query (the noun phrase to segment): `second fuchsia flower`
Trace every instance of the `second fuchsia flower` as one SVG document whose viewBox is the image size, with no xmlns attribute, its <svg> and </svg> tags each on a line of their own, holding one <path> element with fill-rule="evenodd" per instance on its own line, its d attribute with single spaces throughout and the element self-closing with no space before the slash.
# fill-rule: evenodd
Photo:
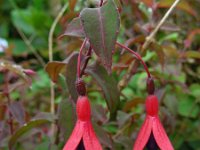
<svg viewBox="0 0 200 150">
<path fill-rule="evenodd" d="M 85 147 L 82 149 L 89 150 L 102 150 L 102 148 L 97 138 L 93 129 L 92 124 L 90 119 L 91 117 L 91 113 L 90 104 L 88 98 L 85 96 L 80 96 L 77 101 L 76 109 L 77 113 L 77 121 L 74 129 L 69 139 L 65 145 L 63 149 L 64 150 L 75 150 L 79 147 Z"/>
<path fill-rule="evenodd" d="M 133 150 L 143 150 L 145 146 L 146 146 L 151 134 L 152 134 L 156 142 L 156 143 L 161 150 L 173 150 L 173 147 L 162 125 L 159 118 L 158 114 L 158 110 L 159 106 L 157 97 L 155 95 L 151 95 L 147 97 L 146 102 L 146 117 L 144 122 L 140 130 L 137 138 L 134 145 Z"/>
</svg>

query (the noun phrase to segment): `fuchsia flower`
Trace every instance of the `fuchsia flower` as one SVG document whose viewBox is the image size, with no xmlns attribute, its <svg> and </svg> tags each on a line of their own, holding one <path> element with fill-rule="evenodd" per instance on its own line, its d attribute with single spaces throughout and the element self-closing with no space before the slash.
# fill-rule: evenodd
<svg viewBox="0 0 200 150">
<path fill-rule="evenodd" d="M 96 136 L 92 126 L 91 119 L 91 113 L 90 104 L 88 98 L 85 96 L 79 96 L 78 100 L 77 101 L 76 112 L 77 110 L 77 121 L 74 129 L 69 139 L 65 145 L 63 149 L 64 150 L 76 150 L 78 147 L 83 146 L 85 150 L 102 150 L 102 148 Z"/>
<path fill-rule="evenodd" d="M 147 97 L 146 102 L 146 117 L 141 129 L 140 130 L 138 136 L 134 145 L 133 150 L 142 150 L 146 146 L 151 134 L 152 134 L 156 142 L 156 143 L 161 150 L 173 150 L 173 147 L 160 121 L 158 114 L 158 100 L 156 96 L 155 95 L 151 95 Z"/>
</svg>

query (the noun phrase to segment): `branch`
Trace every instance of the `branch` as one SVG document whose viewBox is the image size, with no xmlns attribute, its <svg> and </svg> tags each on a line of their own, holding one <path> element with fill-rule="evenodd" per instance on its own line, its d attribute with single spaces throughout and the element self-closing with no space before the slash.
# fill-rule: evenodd
<svg viewBox="0 0 200 150">
<path fill-rule="evenodd" d="M 16 29 L 19 34 L 24 42 L 32 53 L 35 55 L 36 59 L 40 62 L 43 67 L 45 66 L 45 62 L 41 56 L 37 53 L 37 51 L 32 45 L 30 41 L 21 30 L 21 29 L 16 26 L 15 27 Z"/>
<path fill-rule="evenodd" d="M 58 22 L 61 18 L 67 8 L 68 4 L 69 3 L 65 3 L 65 4 L 60 11 L 54 21 L 50 29 L 48 40 L 48 44 L 49 56 L 49 61 L 53 61 L 53 34 L 56 26 Z M 55 106 L 54 101 L 55 97 L 54 84 L 51 80 L 50 89 L 50 110 L 52 114 L 55 114 Z M 53 132 L 54 134 L 54 129 L 56 128 L 52 127 Z"/>
<path fill-rule="evenodd" d="M 160 28 L 169 16 L 180 1 L 181 0 L 175 0 L 175 1 L 169 9 L 161 20 L 156 27 L 146 39 L 146 40 L 142 47 L 142 51 L 146 49 L 153 40 L 154 37 Z"/>
</svg>

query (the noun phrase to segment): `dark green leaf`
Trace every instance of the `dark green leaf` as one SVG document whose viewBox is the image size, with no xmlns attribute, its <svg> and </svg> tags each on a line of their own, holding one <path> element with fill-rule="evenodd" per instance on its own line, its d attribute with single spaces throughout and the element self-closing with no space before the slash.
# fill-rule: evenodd
<svg viewBox="0 0 200 150">
<path fill-rule="evenodd" d="M 74 101 L 70 100 L 70 98 L 68 99 L 64 99 L 59 103 L 58 112 L 58 127 L 59 125 L 61 135 L 64 139 L 65 142 L 69 137 L 72 131 L 76 120 L 75 109 L 75 105 Z"/>
<path fill-rule="evenodd" d="M 120 95 L 119 91 L 117 87 L 117 82 L 113 76 L 108 74 L 105 69 L 101 66 L 97 64 L 94 64 L 86 69 L 86 73 L 90 74 L 97 82 L 100 86 L 102 88 L 105 99 L 106 99 L 107 105 L 109 109 L 111 114 L 110 114 L 111 119 L 115 118 L 116 114 L 116 112 L 119 102 Z"/>
<path fill-rule="evenodd" d="M 19 125 L 23 125 L 25 122 L 25 112 L 21 102 L 19 101 L 15 101 L 13 102 L 9 105 L 8 106 L 9 110 L 17 121 L 21 124 Z"/>
<path fill-rule="evenodd" d="M 120 24 L 120 21 L 118 12 L 114 3 L 113 0 L 109 0 L 105 5 L 99 8 L 87 8 L 83 10 L 80 14 L 81 19 L 86 36 L 89 40 L 95 52 L 98 56 L 108 72 L 111 72 L 112 60 L 112 52 L 114 49 L 117 36 Z"/>
<path fill-rule="evenodd" d="M 51 123 L 50 122 L 49 120 L 41 119 L 39 120 L 33 120 L 29 122 L 23 126 L 14 133 L 9 140 L 9 145 L 10 149 L 14 149 L 13 148 L 18 139 L 26 133 L 36 127 L 38 127 L 47 123 Z"/>
<path fill-rule="evenodd" d="M 69 36 L 80 37 L 84 37 L 85 35 L 82 27 L 80 18 L 78 17 L 76 18 L 75 18 L 70 22 L 65 31 L 59 38 L 62 38 L 64 36 Z"/>
<path fill-rule="evenodd" d="M 48 63 L 45 69 L 48 73 L 53 82 L 57 82 L 59 74 L 64 69 L 66 69 L 66 80 L 69 92 L 71 95 L 74 101 L 76 101 L 77 97 L 78 97 L 75 86 L 76 77 L 76 73 L 77 63 L 78 53 L 76 52 L 74 52 L 66 59 L 62 62 L 55 61 L 51 62 Z"/>
</svg>

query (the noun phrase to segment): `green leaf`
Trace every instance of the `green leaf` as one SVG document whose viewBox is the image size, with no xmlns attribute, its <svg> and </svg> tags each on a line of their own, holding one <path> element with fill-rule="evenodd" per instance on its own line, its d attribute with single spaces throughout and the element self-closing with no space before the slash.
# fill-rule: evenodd
<svg viewBox="0 0 200 150">
<path fill-rule="evenodd" d="M 81 23 L 81 21 L 79 17 L 75 18 L 68 24 L 68 25 L 65 31 L 59 38 L 62 38 L 64 36 L 70 36 L 79 37 L 83 37 L 85 36 L 84 33 Z"/>
<path fill-rule="evenodd" d="M 114 49 L 117 36 L 119 29 L 120 24 L 119 15 L 113 0 L 109 0 L 105 5 L 99 8 L 87 8 L 83 10 L 80 14 L 81 19 L 82 23 L 86 36 L 89 40 L 95 52 L 104 66 L 107 70 L 109 72 L 111 72 L 112 60 L 112 52 Z"/>
<path fill-rule="evenodd" d="M 62 70 L 66 69 L 66 80 L 69 92 L 75 102 L 78 96 L 76 90 L 75 84 L 76 78 L 76 70 L 78 54 L 77 52 L 73 52 L 69 57 L 62 62 L 57 61 L 53 61 L 48 63 L 45 69 L 46 71 L 49 75 L 52 80 L 52 81 L 57 82 L 59 74 L 60 74 Z"/>
<path fill-rule="evenodd" d="M 34 120 L 29 122 L 23 126 L 14 133 L 9 140 L 9 148 L 12 149 L 13 149 L 14 146 L 18 139 L 26 133 L 36 127 L 38 127 L 47 123 L 50 123 L 50 120 L 42 119 L 38 119 L 40 120 Z"/>
<path fill-rule="evenodd" d="M 103 91 L 104 97 L 105 97 L 108 108 L 110 111 L 110 119 L 111 119 L 115 118 L 117 109 L 120 99 L 120 95 L 119 91 L 117 87 L 117 82 L 113 76 L 108 74 L 105 69 L 101 66 L 97 64 L 94 64 L 86 69 L 86 73 L 91 75 L 96 81 L 99 84 Z"/>
<path fill-rule="evenodd" d="M 64 99 L 59 103 L 58 112 L 58 125 L 60 129 L 61 133 L 61 135 L 64 139 L 65 142 L 69 137 L 72 131 L 76 120 L 75 109 L 75 105 L 74 101 L 70 100 L 70 98 L 66 99 Z"/>
<path fill-rule="evenodd" d="M 199 106 L 196 103 L 194 98 L 189 96 L 183 96 L 185 97 L 181 97 L 181 98 L 178 105 L 178 112 L 181 116 L 195 118 L 197 117 L 200 110 Z"/>
<path fill-rule="evenodd" d="M 75 52 L 73 53 L 67 58 L 65 62 L 67 62 L 66 69 L 66 80 L 69 92 L 72 97 L 73 100 L 76 101 L 78 96 L 75 85 L 76 78 L 77 72 L 77 62 L 78 54 L 79 53 Z"/>
</svg>

